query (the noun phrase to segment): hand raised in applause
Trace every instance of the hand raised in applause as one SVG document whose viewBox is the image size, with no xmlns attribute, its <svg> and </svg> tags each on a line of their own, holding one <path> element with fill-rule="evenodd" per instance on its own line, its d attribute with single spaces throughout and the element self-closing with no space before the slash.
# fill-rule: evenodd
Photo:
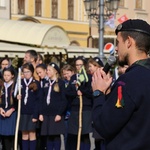
<svg viewBox="0 0 150 150">
<path fill-rule="evenodd" d="M 92 78 L 92 87 L 93 91 L 98 90 L 102 91 L 105 95 L 108 88 L 109 88 L 112 82 L 112 77 L 108 74 L 106 74 L 103 70 L 103 68 L 98 68 L 100 69 L 97 69 Z"/>
</svg>

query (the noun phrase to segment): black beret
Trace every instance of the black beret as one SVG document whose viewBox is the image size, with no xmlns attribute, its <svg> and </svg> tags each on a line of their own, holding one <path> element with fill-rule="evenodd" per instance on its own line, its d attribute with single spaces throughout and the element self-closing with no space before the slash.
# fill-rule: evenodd
<svg viewBox="0 0 150 150">
<path fill-rule="evenodd" d="M 102 67 L 104 66 L 103 63 L 99 57 L 95 57 L 93 58 L 95 61 L 96 62 Z"/>
<path fill-rule="evenodd" d="M 150 26 L 146 21 L 138 19 L 130 19 L 126 21 L 121 24 L 118 25 L 115 31 L 115 32 L 117 36 L 118 32 L 125 31 L 131 31 L 140 32 L 146 34 L 150 36 Z"/>
<path fill-rule="evenodd" d="M 49 65 L 53 67 L 58 73 L 60 73 L 60 69 L 57 64 L 56 64 L 53 62 L 52 61 Z"/>
</svg>

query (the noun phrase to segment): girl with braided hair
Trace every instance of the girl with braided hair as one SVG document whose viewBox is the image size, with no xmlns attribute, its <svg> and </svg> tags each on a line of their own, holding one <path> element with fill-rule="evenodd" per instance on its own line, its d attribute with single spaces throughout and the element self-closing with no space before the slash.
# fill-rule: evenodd
<svg viewBox="0 0 150 150">
<path fill-rule="evenodd" d="M 2 73 L 3 79 L 4 80 L 0 80 L 0 135 L 2 135 L 3 144 L 3 148 L 6 150 L 11 150 L 9 149 L 13 148 L 13 144 L 15 132 L 16 120 L 17 115 L 16 111 L 17 105 L 17 99 L 15 98 L 16 96 L 14 90 L 15 92 L 15 73 L 13 68 L 11 67 L 7 67 L 9 68 L 4 68 Z"/>
</svg>

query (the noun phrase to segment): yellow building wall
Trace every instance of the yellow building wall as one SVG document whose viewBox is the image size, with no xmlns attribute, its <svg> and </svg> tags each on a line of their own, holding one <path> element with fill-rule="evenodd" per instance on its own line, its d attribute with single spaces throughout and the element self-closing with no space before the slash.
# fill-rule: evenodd
<svg viewBox="0 0 150 150">
<path fill-rule="evenodd" d="M 76 42 L 80 44 L 79 45 L 83 47 L 87 47 L 87 40 L 89 32 L 89 26 L 88 22 L 81 21 L 78 21 L 78 0 L 74 0 L 74 9 L 76 9 L 74 12 L 74 19 L 76 20 L 67 20 L 68 18 L 68 0 L 58 0 L 58 18 L 56 19 L 51 18 L 51 0 L 46 0 L 42 1 L 42 15 L 43 16 L 39 17 L 34 16 L 35 12 L 35 5 L 34 7 L 35 0 L 28 0 L 28 6 L 27 10 L 28 10 L 26 15 L 31 16 L 37 19 L 42 23 L 45 24 L 49 24 L 61 26 L 67 33 L 70 39 L 70 43 L 72 41 L 78 41 Z M 12 16 L 13 21 L 14 20 L 18 20 L 19 19 L 19 15 L 17 16 Z M 84 15 L 84 13 L 80 14 L 83 15 Z M 84 16 L 81 17 L 84 18 Z M 21 15 L 20 17 L 22 17 Z"/>
<path fill-rule="evenodd" d="M 60 0 L 58 1 L 61 1 L 60 4 L 59 8 L 60 6 L 61 8 L 58 12 L 59 16 L 58 14 L 58 18 L 65 19 L 65 20 L 68 19 L 67 12 L 68 14 L 68 0 L 63 0 L 65 1 Z"/>
<path fill-rule="evenodd" d="M 28 0 L 28 2 L 27 13 L 31 15 L 32 16 L 36 13 L 34 12 L 35 10 L 35 5 L 34 4 L 35 0 Z"/>
<path fill-rule="evenodd" d="M 43 0 L 42 13 L 42 17 L 50 18 L 51 14 L 51 1 L 49 0 L 45 0 L 44 2 Z"/>
</svg>

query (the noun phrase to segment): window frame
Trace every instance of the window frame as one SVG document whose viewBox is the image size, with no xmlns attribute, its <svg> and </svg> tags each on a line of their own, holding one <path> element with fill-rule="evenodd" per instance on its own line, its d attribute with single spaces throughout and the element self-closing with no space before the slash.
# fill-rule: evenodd
<svg viewBox="0 0 150 150">
<path fill-rule="evenodd" d="M 42 14 L 42 1 L 40 0 L 35 0 L 35 16 L 41 16 Z"/>
<path fill-rule="evenodd" d="M 73 20 L 74 18 L 74 0 L 68 0 L 68 20 Z"/>
<path fill-rule="evenodd" d="M 52 0 L 52 18 L 58 18 L 58 0 Z"/>
<path fill-rule="evenodd" d="M 21 15 L 25 14 L 25 0 L 18 0 L 18 14 L 23 14 Z"/>
<path fill-rule="evenodd" d="M 143 6 L 142 0 L 135 0 L 135 9 L 142 9 L 142 4 Z"/>
</svg>

